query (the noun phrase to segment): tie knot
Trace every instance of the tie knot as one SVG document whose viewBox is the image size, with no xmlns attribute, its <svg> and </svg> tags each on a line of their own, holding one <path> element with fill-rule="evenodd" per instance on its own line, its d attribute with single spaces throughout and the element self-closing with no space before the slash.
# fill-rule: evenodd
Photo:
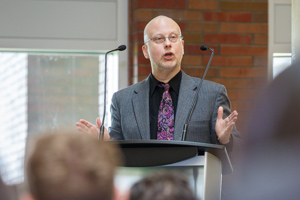
<svg viewBox="0 0 300 200">
<path fill-rule="evenodd" d="M 170 85 L 166 83 L 167 84 L 162 83 L 158 83 L 159 88 L 160 87 L 163 87 L 165 91 L 169 91 Z"/>
</svg>

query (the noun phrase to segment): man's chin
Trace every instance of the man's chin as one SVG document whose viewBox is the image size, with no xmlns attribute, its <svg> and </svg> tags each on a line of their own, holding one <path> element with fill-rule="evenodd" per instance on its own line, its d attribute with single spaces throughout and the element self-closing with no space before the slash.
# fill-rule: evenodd
<svg viewBox="0 0 300 200">
<path fill-rule="evenodd" d="M 166 64 L 162 64 L 161 67 L 165 69 L 174 69 L 179 65 L 173 64 L 168 64 L 170 65 Z"/>
</svg>

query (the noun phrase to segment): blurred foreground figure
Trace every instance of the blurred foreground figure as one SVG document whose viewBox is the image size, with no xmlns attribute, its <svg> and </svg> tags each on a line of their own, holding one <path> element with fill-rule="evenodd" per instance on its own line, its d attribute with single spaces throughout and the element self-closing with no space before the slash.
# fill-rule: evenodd
<svg viewBox="0 0 300 200">
<path fill-rule="evenodd" d="M 118 150 L 111 144 L 100 142 L 88 135 L 82 134 L 60 133 L 62 134 L 50 134 L 38 140 L 32 154 L 29 159 L 27 164 L 27 175 L 30 194 L 23 196 L 23 199 L 34 200 L 107 200 L 116 199 L 115 190 L 113 183 L 115 170 L 115 166 L 119 163 Z"/>
<path fill-rule="evenodd" d="M 180 173 L 172 173 L 164 171 L 159 171 L 150 174 L 139 181 L 133 185 L 131 189 L 130 200 L 197 200 L 197 199 L 190 187 L 185 176 Z"/>
<path fill-rule="evenodd" d="M 241 160 L 241 170 L 236 178 L 237 182 L 234 186 L 233 190 L 237 192 L 232 199 L 254 199 L 265 200 L 270 199 L 274 200 L 300 199 L 300 193 L 299 187 L 300 183 L 300 65 L 294 65 L 289 68 L 279 75 L 268 87 L 259 101 L 250 122 L 248 132 L 246 137 Z"/>
<path fill-rule="evenodd" d="M 6 186 L 2 180 L 1 176 L 0 179 L 0 200 L 16 200 L 17 198 L 17 194 L 13 193 L 13 192 L 7 185 Z"/>
</svg>

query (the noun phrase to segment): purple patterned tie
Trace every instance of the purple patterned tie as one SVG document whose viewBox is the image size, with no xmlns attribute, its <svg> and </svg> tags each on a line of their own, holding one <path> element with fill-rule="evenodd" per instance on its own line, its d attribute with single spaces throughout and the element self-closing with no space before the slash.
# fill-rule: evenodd
<svg viewBox="0 0 300 200">
<path fill-rule="evenodd" d="M 160 105 L 158 115 L 158 123 L 157 140 L 173 140 L 174 138 L 174 108 L 171 96 L 170 97 L 169 88 L 170 88 L 169 84 L 158 84 L 159 87 L 164 87 L 164 91 Z"/>
</svg>

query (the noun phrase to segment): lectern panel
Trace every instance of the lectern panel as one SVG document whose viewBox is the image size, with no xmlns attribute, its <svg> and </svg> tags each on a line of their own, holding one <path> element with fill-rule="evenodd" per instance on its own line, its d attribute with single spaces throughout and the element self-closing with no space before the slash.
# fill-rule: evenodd
<svg viewBox="0 0 300 200">
<path fill-rule="evenodd" d="M 221 145 L 207 144 L 203 143 L 180 141 L 162 141 L 154 140 L 142 141 L 113 141 L 111 142 L 116 143 L 121 147 L 125 162 L 119 169 L 116 178 L 116 183 L 118 187 L 127 187 L 127 189 L 135 182 L 148 173 L 154 170 L 164 169 L 171 170 L 175 169 L 184 172 L 189 178 L 192 187 L 200 199 L 205 200 L 221 200 L 221 190 L 222 174 L 231 173 L 232 171 L 232 166 L 225 147 Z"/>
<path fill-rule="evenodd" d="M 130 167 L 148 167 L 165 165 L 174 163 L 194 157 L 198 155 L 198 151 L 196 147 L 186 147 L 182 148 L 176 147 L 170 147 L 166 148 L 162 147 L 142 147 L 138 149 L 134 148 L 123 148 L 122 150 L 125 158 L 126 158 L 125 162 L 125 166 Z M 148 159 L 151 158 L 153 159 Z"/>
<path fill-rule="evenodd" d="M 188 179 L 191 188 L 195 193 L 198 197 L 199 199 L 203 199 L 204 187 L 204 167 L 202 166 L 191 167 L 189 166 L 182 166 L 178 167 L 143 167 L 139 168 L 133 167 L 119 167 L 116 174 L 115 179 L 115 184 L 118 188 L 121 191 L 125 191 L 129 189 L 132 185 L 143 177 L 152 172 L 160 170 L 164 170 L 173 171 L 184 174 Z"/>
</svg>

